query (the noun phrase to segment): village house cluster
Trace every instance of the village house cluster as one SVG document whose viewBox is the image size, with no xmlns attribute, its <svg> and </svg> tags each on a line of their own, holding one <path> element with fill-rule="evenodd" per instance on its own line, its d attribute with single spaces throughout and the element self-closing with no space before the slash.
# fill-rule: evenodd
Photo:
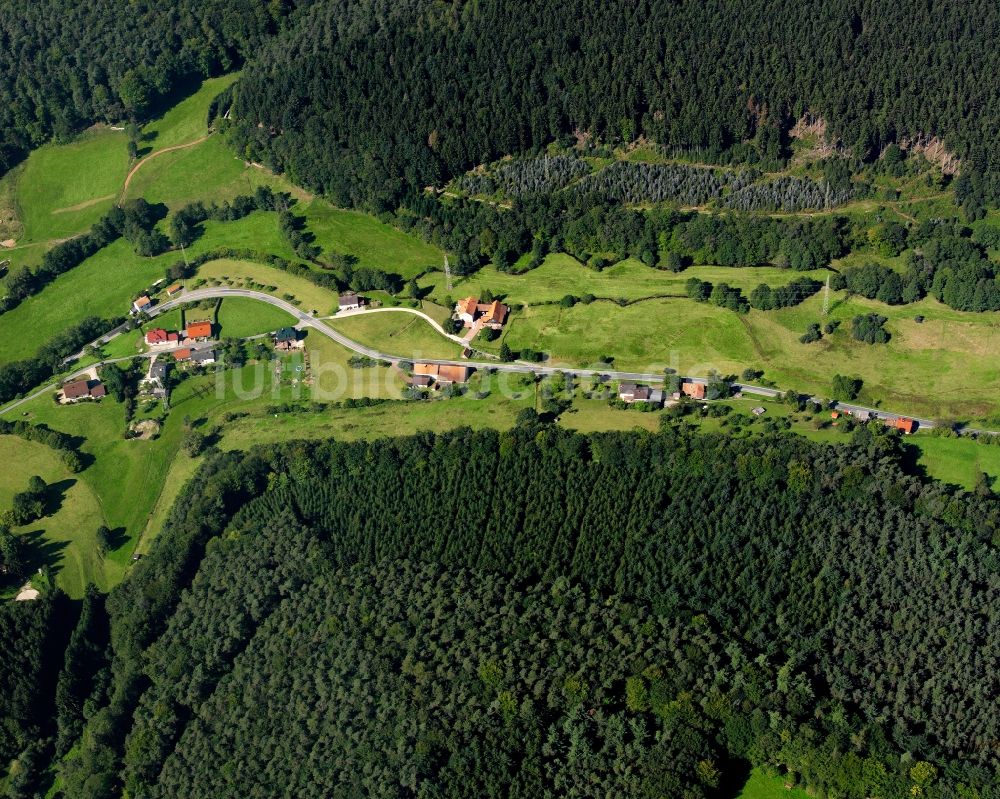
<svg viewBox="0 0 1000 799">
<path fill-rule="evenodd" d="M 181 331 L 169 331 L 163 328 L 154 328 L 146 331 L 144 338 L 147 345 L 152 348 L 168 348 L 172 346 L 178 346 L 189 347 L 196 343 L 209 340 L 213 334 L 213 325 L 211 321 L 203 320 L 190 323 Z"/>
</svg>

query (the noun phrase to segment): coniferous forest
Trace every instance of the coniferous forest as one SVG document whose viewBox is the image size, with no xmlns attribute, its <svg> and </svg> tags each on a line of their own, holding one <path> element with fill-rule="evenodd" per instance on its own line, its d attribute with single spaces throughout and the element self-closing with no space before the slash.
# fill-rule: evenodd
<svg viewBox="0 0 1000 799">
<path fill-rule="evenodd" d="M 576 796 L 731 797 L 755 765 L 833 797 L 997 797 L 998 747 L 997 543 L 1000 506 L 989 496 L 953 491 L 905 474 L 906 450 L 896 434 L 860 428 L 849 446 L 816 445 L 797 437 L 707 437 L 668 427 L 661 434 L 578 434 L 540 423 L 529 414 L 509 433 L 460 431 L 365 443 L 301 443 L 212 457 L 180 498 L 152 552 L 106 600 L 89 595 L 63 657 L 48 657 L 54 692 L 16 683 L 4 720 L 29 719 L 34 741 L 51 737 L 68 756 L 59 767 L 64 796 L 414 796 Z M 12 739 L 6 755 L 23 758 L 26 784 L 33 770 L 31 743 Z M 29 679 L 5 658 L 3 684 Z M 3 612 L 45 614 L 46 605 Z"/>
<path fill-rule="evenodd" d="M 540 148 L 554 141 L 630 141 L 644 135 L 668 148 L 697 150 L 700 159 L 770 164 L 780 161 L 790 128 L 807 113 L 822 117 L 856 158 L 871 159 L 890 143 L 938 135 L 963 161 L 963 200 L 1000 197 L 1000 161 L 991 142 L 997 128 L 1000 11 L 991 3 L 811 2 L 774 3 L 761 0 L 698 3 L 663 0 L 586 0 L 574 3 L 490 0 L 474 3 L 356 0 L 347 3 L 319 2 L 307 8 L 249 64 L 236 95 L 235 115 L 246 154 L 288 171 L 293 179 L 347 203 L 392 208 L 408 193 L 439 183 L 500 156 Z"/>
</svg>

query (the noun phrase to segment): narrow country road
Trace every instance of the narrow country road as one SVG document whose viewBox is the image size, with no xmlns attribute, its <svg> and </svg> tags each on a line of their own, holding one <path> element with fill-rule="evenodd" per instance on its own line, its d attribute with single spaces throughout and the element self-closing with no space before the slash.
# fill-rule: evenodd
<svg viewBox="0 0 1000 799">
<path fill-rule="evenodd" d="M 469 342 L 463 337 L 446 332 L 438 322 L 421 310 L 407 307 L 383 307 L 379 308 L 361 308 L 356 310 L 344 311 L 331 316 L 319 317 L 324 320 L 339 319 L 377 313 L 405 312 L 420 317 L 435 329 L 441 335 L 464 347 L 468 346 Z"/>
<path fill-rule="evenodd" d="M 663 384 L 666 376 L 661 372 L 650 373 L 540 365 L 536 363 L 438 359 L 426 359 L 410 354 L 390 354 L 359 343 L 327 325 L 322 320 L 335 317 L 317 317 L 282 299 L 266 293 L 245 289 L 218 287 L 192 290 L 156 306 L 147 314 L 151 318 L 190 302 L 231 297 L 240 297 L 261 301 L 283 310 L 295 319 L 297 328 L 311 330 L 354 352 L 376 360 L 386 361 L 396 364 L 403 360 L 410 361 L 416 359 L 430 364 L 467 366 L 482 370 L 491 370 L 508 373 L 536 374 L 544 376 L 559 373 L 575 377 L 599 377 L 606 380 L 624 380 Z M 832 407 L 853 414 L 868 414 L 870 418 L 889 420 L 903 416 L 914 419 L 920 427 L 929 429 L 935 426 L 934 420 L 837 401 Z M 6 413 L 94 367 L 93 364 L 57 382 L 50 383 L 27 396 L 0 409 L 0 414 Z M 742 383 L 731 383 L 733 390 L 747 394 L 771 398 L 783 397 L 786 391 Z M 406 312 L 420 316 L 451 340 L 458 338 L 444 333 L 442 327 L 423 312 L 407 308 L 386 308 L 346 313 L 343 317 L 378 312 Z M 126 329 L 124 325 L 96 339 L 95 344 L 106 343 Z M 1000 435 L 997 431 L 974 428 L 962 428 L 961 433 Z M 706 378 L 681 376 L 685 381 L 707 384 Z M 108 363 L 130 360 L 132 356 L 99 362 L 97 366 Z M 822 398 L 808 397 L 812 401 L 823 403 Z M 151 357 L 158 353 L 145 353 L 142 357 Z"/>
</svg>

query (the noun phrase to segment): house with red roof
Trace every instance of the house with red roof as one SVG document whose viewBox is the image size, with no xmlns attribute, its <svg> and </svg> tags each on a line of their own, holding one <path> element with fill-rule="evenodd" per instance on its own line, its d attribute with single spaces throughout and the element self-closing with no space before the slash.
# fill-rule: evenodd
<svg viewBox="0 0 1000 799">
<path fill-rule="evenodd" d="M 455 307 L 455 314 L 464 324 L 466 328 L 471 328 L 477 325 L 481 327 L 488 327 L 499 330 L 504 324 L 509 313 L 509 307 L 497 300 L 487 303 L 482 303 L 475 297 L 470 296 L 458 302 Z"/>
<path fill-rule="evenodd" d="M 178 333 L 173 331 L 168 331 L 162 328 L 156 328 L 145 332 L 145 341 L 148 346 L 153 347 L 162 347 L 178 343 L 180 338 Z"/>
<path fill-rule="evenodd" d="M 210 321 L 205 320 L 189 323 L 185 330 L 185 338 L 196 341 L 211 338 L 213 325 Z"/>
<path fill-rule="evenodd" d="M 915 420 L 911 418 L 901 417 L 886 420 L 886 425 L 896 429 L 907 435 L 912 434 L 915 430 L 917 425 Z"/>
<path fill-rule="evenodd" d="M 681 385 L 681 390 L 684 395 L 697 400 L 704 400 L 706 395 L 706 387 L 704 383 L 694 382 L 686 382 Z"/>
</svg>

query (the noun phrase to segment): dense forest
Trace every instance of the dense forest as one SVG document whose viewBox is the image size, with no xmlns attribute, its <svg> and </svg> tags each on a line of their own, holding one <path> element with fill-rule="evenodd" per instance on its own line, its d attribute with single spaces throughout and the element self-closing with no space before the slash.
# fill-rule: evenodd
<svg viewBox="0 0 1000 799">
<path fill-rule="evenodd" d="M 189 80 L 234 70 L 284 23 L 285 17 L 305 0 L 283 0 L 266 4 L 239 0 L 180 0 L 168 4 L 139 0 L 124 5 L 108 0 L 81 3 L 64 0 L 8 0 L 0 17 L 0 92 L 0 176 L 30 150 L 53 136 L 62 140 L 95 121 L 117 123 L 129 118 L 142 120 L 162 100 Z"/>
<path fill-rule="evenodd" d="M 820 115 L 855 158 L 872 160 L 889 144 L 938 135 L 963 161 L 962 202 L 977 206 L 1000 195 L 1000 158 L 991 144 L 997 126 L 1000 11 L 983 0 L 964 5 L 795 0 L 776 13 L 772 1 L 702 2 L 587 0 L 581 3 L 486 0 L 475 3 L 431 3 L 424 0 L 357 0 L 312 4 L 249 65 L 236 93 L 239 146 L 254 158 L 288 171 L 295 181 L 327 193 L 342 203 L 392 209 L 404 196 L 506 155 L 536 150 L 554 141 L 585 146 L 590 142 L 628 143 L 643 135 L 672 150 L 695 149 L 702 160 L 772 165 L 783 160 L 790 128 L 805 114 Z"/>
<path fill-rule="evenodd" d="M 659 434 L 577 434 L 541 423 L 530 412 L 508 433 L 468 431 L 362 443 L 297 443 L 244 453 L 215 454 L 186 488 L 150 553 L 102 605 L 91 598 L 73 635 L 54 716 L 64 796 L 273 796 L 284 786 L 296 796 L 732 796 L 752 765 L 776 770 L 812 788 L 841 797 L 998 797 L 999 718 L 994 711 L 1000 651 L 996 640 L 1000 506 L 991 494 L 957 492 L 904 473 L 906 450 L 897 434 L 859 427 L 850 445 L 820 446 L 796 437 L 699 436 L 671 426 Z M 52 705 L 40 692 L 22 717 Z"/>
</svg>

